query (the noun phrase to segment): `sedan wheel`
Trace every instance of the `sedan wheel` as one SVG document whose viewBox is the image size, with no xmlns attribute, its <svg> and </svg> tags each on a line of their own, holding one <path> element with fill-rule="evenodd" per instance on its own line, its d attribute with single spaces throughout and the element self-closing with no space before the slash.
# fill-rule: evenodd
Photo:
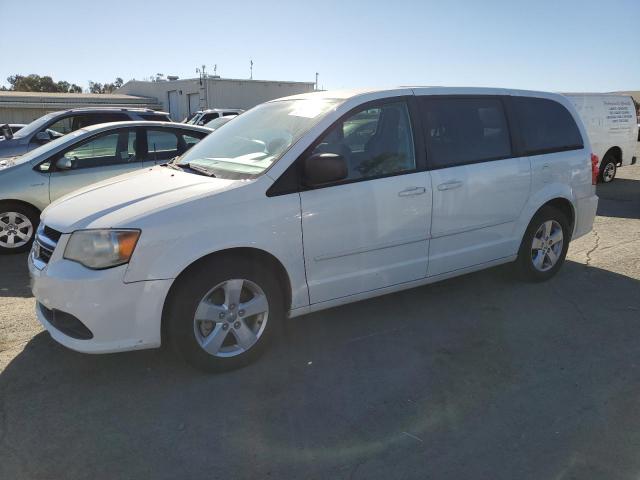
<svg viewBox="0 0 640 480">
<path fill-rule="evenodd" d="M 34 233 L 34 226 L 30 219 L 24 214 L 17 212 L 0 212 L 0 247 L 7 249 L 15 249 L 23 247 L 31 241 Z"/>
</svg>

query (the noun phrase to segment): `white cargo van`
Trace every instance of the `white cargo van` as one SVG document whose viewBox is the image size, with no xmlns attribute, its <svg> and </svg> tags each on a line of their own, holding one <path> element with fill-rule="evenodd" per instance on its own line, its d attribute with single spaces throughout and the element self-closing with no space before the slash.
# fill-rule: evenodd
<svg viewBox="0 0 640 480">
<path fill-rule="evenodd" d="M 638 129 L 635 105 L 632 97 L 628 95 L 576 93 L 565 94 L 574 105 L 582 119 L 587 131 L 593 152 L 600 159 L 599 170 L 599 180 L 605 183 L 611 182 L 615 177 L 618 167 L 635 164 L 638 139 Z"/>
</svg>

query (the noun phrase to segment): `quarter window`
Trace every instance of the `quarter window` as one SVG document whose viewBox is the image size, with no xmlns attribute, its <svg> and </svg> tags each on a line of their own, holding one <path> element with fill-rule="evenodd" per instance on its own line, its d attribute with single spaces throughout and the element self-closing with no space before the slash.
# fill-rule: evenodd
<svg viewBox="0 0 640 480">
<path fill-rule="evenodd" d="M 409 113 L 405 102 L 394 102 L 366 108 L 335 124 L 321 140 L 312 153 L 334 153 L 342 155 L 348 165 L 348 180 L 388 175 L 411 171 L 416 168 L 414 147 Z"/>
<path fill-rule="evenodd" d="M 523 140 L 525 152 L 530 155 L 538 153 L 548 153 L 554 151 L 574 150 L 583 148 L 583 141 L 579 130 L 572 116 L 564 106 L 557 102 L 549 99 L 525 97 L 513 97 L 513 102 L 518 119 Z"/>
<path fill-rule="evenodd" d="M 436 168 L 440 168 L 510 157 L 512 153 L 508 126 L 501 101 L 496 98 L 430 98 L 422 100 L 422 113 L 426 139 L 429 153 L 429 163 Z"/>
</svg>

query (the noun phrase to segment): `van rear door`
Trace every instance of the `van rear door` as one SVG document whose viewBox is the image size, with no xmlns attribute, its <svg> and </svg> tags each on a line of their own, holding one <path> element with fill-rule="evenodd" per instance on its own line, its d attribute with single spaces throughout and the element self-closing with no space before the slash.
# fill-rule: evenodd
<svg viewBox="0 0 640 480">
<path fill-rule="evenodd" d="M 420 99 L 422 121 L 427 147 L 427 162 L 431 172 L 433 195 L 433 206 L 428 276 L 436 275 L 488 262 L 516 254 L 520 240 L 514 237 L 514 225 L 529 197 L 531 172 L 528 158 L 518 158 L 514 156 L 504 99 L 497 96 L 425 96 Z"/>
</svg>

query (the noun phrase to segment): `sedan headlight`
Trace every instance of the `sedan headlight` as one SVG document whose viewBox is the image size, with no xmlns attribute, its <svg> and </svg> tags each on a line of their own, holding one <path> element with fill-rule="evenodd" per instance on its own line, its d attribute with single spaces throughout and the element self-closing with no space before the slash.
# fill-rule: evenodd
<svg viewBox="0 0 640 480">
<path fill-rule="evenodd" d="M 75 261 L 91 269 L 104 269 L 128 263 L 136 245 L 141 232 L 137 230 L 83 230 L 75 231 L 71 236 L 65 248 L 64 259 Z"/>
</svg>

